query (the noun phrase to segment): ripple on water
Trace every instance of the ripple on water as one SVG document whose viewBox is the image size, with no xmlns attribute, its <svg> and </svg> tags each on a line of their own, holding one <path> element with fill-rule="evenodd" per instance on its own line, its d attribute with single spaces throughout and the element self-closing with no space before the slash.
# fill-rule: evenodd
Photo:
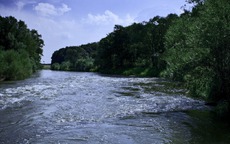
<svg viewBox="0 0 230 144">
<path fill-rule="evenodd" d="M 7 87 L 0 92 L 0 107 L 4 106 L 13 106 L 24 101 L 29 101 L 32 103 L 23 105 L 23 110 L 19 109 L 17 111 L 12 107 L 12 113 L 16 114 L 17 112 L 21 115 L 20 120 L 24 124 L 19 132 L 27 131 L 28 136 L 30 133 L 36 138 L 28 139 L 30 143 L 83 143 L 150 143 L 154 141 L 156 143 L 170 143 L 172 138 L 181 136 L 181 139 L 189 139 L 190 135 L 188 126 L 183 124 L 184 121 L 188 123 L 190 118 L 182 111 L 194 109 L 204 109 L 204 102 L 186 97 L 181 94 L 168 94 L 163 91 L 150 91 L 152 85 L 162 90 L 163 85 L 156 82 L 159 79 L 153 78 L 134 78 L 106 77 L 91 73 L 79 73 L 57 72 L 48 71 L 49 76 L 45 75 L 45 70 L 40 78 L 31 79 L 29 83 L 25 82 L 14 87 Z M 18 125 L 11 125 L 12 129 L 9 128 L 9 133 Z M 5 115 L 13 118 L 7 110 Z M 0 128 L 0 136 L 1 134 L 1 126 Z M 4 115 L 4 108 L 2 112 Z M 188 134 L 184 134 L 186 131 Z"/>
<path fill-rule="evenodd" d="M 52 87 L 51 85 L 38 84 L 34 84 L 32 85 L 28 85 L 16 87 L 10 88 L 2 89 L 0 96 L 0 103 L 1 109 L 5 108 L 9 106 L 12 106 L 25 100 L 34 101 L 32 100 L 36 98 L 43 99 L 52 99 L 58 93 L 57 89 Z"/>
</svg>

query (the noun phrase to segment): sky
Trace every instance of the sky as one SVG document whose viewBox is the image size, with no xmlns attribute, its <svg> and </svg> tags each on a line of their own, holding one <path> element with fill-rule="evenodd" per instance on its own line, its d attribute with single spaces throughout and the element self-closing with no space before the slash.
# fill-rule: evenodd
<svg viewBox="0 0 230 144">
<path fill-rule="evenodd" d="M 117 25 L 127 26 L 132 24 L 135 22 L 140 22 L 147 21 L 155 16 L 166 16 L 170 13 L 182 14 L 183 10 L 182 7 L 186 4 L 185 0 L 0 0 L 0 15 L 4 17 L 7 16 L 13 16 L 19 20 L 23 21 L 27 24 L 28 28 L 37 30 L 39 34 L 41 34 L 45 44 L 43 48 L 43 56 L 41 62 L 44 63 L 50 63 L 53 52 L 61 48 L 68 46 L 77 46 L 93 42 L 98 42 L 108 34 L 113 31 L 114 25 L 119 24 Z"/>
</svg>

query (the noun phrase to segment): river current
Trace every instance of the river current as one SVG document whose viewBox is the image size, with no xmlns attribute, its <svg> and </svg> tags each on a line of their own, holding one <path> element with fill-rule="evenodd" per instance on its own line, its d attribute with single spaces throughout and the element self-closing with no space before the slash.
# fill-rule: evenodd
<svg viewBox="0 0 230 144">
<path fill-rule="evenodd" d="M 41 144 L 129 144 L 166 144 L 170 143 L 174 144 L 207 143 L 230 143 L 230 138 L 229 125 L 216 122 L 214 123 L 208 112 L 210 108 L 206 106 L 203 101 L 190 98 L 184 95 L 184 90 L 173 88 L 163 92 L 165 80 L 157 78 L 145 78 L 123 77 L 103 75 L 95 73 L 63 72 L 46 70 L 42 70 L 26 80 L 13 82 L 5 82 L 0 85 L 0 144 L 28 144 L 32 143 Z"/>
</svg>

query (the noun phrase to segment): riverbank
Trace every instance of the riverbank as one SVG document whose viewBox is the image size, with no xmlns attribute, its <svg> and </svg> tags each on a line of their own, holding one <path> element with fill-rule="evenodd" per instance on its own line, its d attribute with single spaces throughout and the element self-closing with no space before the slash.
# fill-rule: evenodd
<svg viewBox="0 0 230 144">
<path fill-rule="evenodd" d="M 42 69 L 46 70 L 50 70 L 51 68 L 51 64 L 42 64 Z"/>
<path fill-rule="evenodd" d="M 5 80 L 5 77 L 0 77 L 0 82 L 1 82 Z"/>
<path fill-rule="evenodd" d="M 143 77 L 159 77 L 159 72 L 155 70 L 152 68 L 146 67 L 148 68 L 142 67 L 134 67 L 132 68 L 128 68 L 116 69 L 104 70 L 100 70 L 99 72 L 104 74 L 119 75 L 128 76 Z"/>
</svg>

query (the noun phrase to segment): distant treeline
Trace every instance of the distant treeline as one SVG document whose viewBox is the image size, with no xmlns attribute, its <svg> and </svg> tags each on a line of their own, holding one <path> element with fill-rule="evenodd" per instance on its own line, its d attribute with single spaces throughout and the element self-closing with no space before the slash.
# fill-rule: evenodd
<svg viewBox="0 0 230 144">
<path fill-rule="evenodd" d="M 98 43 L 92 43 L 88 44 L 79 46 L 72 46 L 60 49 L 60 50 L 54 52 L 51 59 L 52 59 L 51 64 L 51 69 L 56 70 L 75 71 L 92 71 L 95 67 L 96 52 L 97 52 Z"/>
<path fill-rule="evenodd" d="M 106 73 L 113 73 L 129 75 L 150 76 L 158 76 L 165 77 L 184 82 L 189 91 L 190 95 L 197 97 L 201 97 L 212 102 L 221 102 L 220 109 L 222 113 L 230 110 L 230 22 L 230 4 L 229 0 L 188 0 L 189 4 L 193 2 L 194 6 L 192 10 L 186 10 L 179 16 L 170 13 L 167 17 L 161 17 L 157 16 L 151 19 L 147 22 L 135 23 L 127 27 L 115 25 L 114 30 L 99 42 L 75 47 L 68 47 L 55 52 L 52 57 L 52 68 L 59 70 L 72 70 L 89 71 L 94 70 Z"/>
<path fill-rule="evenodd" d="M 40 62 L 43 50 L 41 49 L 44 45 L 44 43 L 37 31 L 28 29 L 26 24 L 22 21 L 21 20 L 19 21 L 15 18 L 11 16 L 9 17 L 4 17 L 0 16 L 0 81 L 5 80 L 14 80 L 23 79 L 29 76 L 34 72 L 41 67 Z"/>
</svg>

